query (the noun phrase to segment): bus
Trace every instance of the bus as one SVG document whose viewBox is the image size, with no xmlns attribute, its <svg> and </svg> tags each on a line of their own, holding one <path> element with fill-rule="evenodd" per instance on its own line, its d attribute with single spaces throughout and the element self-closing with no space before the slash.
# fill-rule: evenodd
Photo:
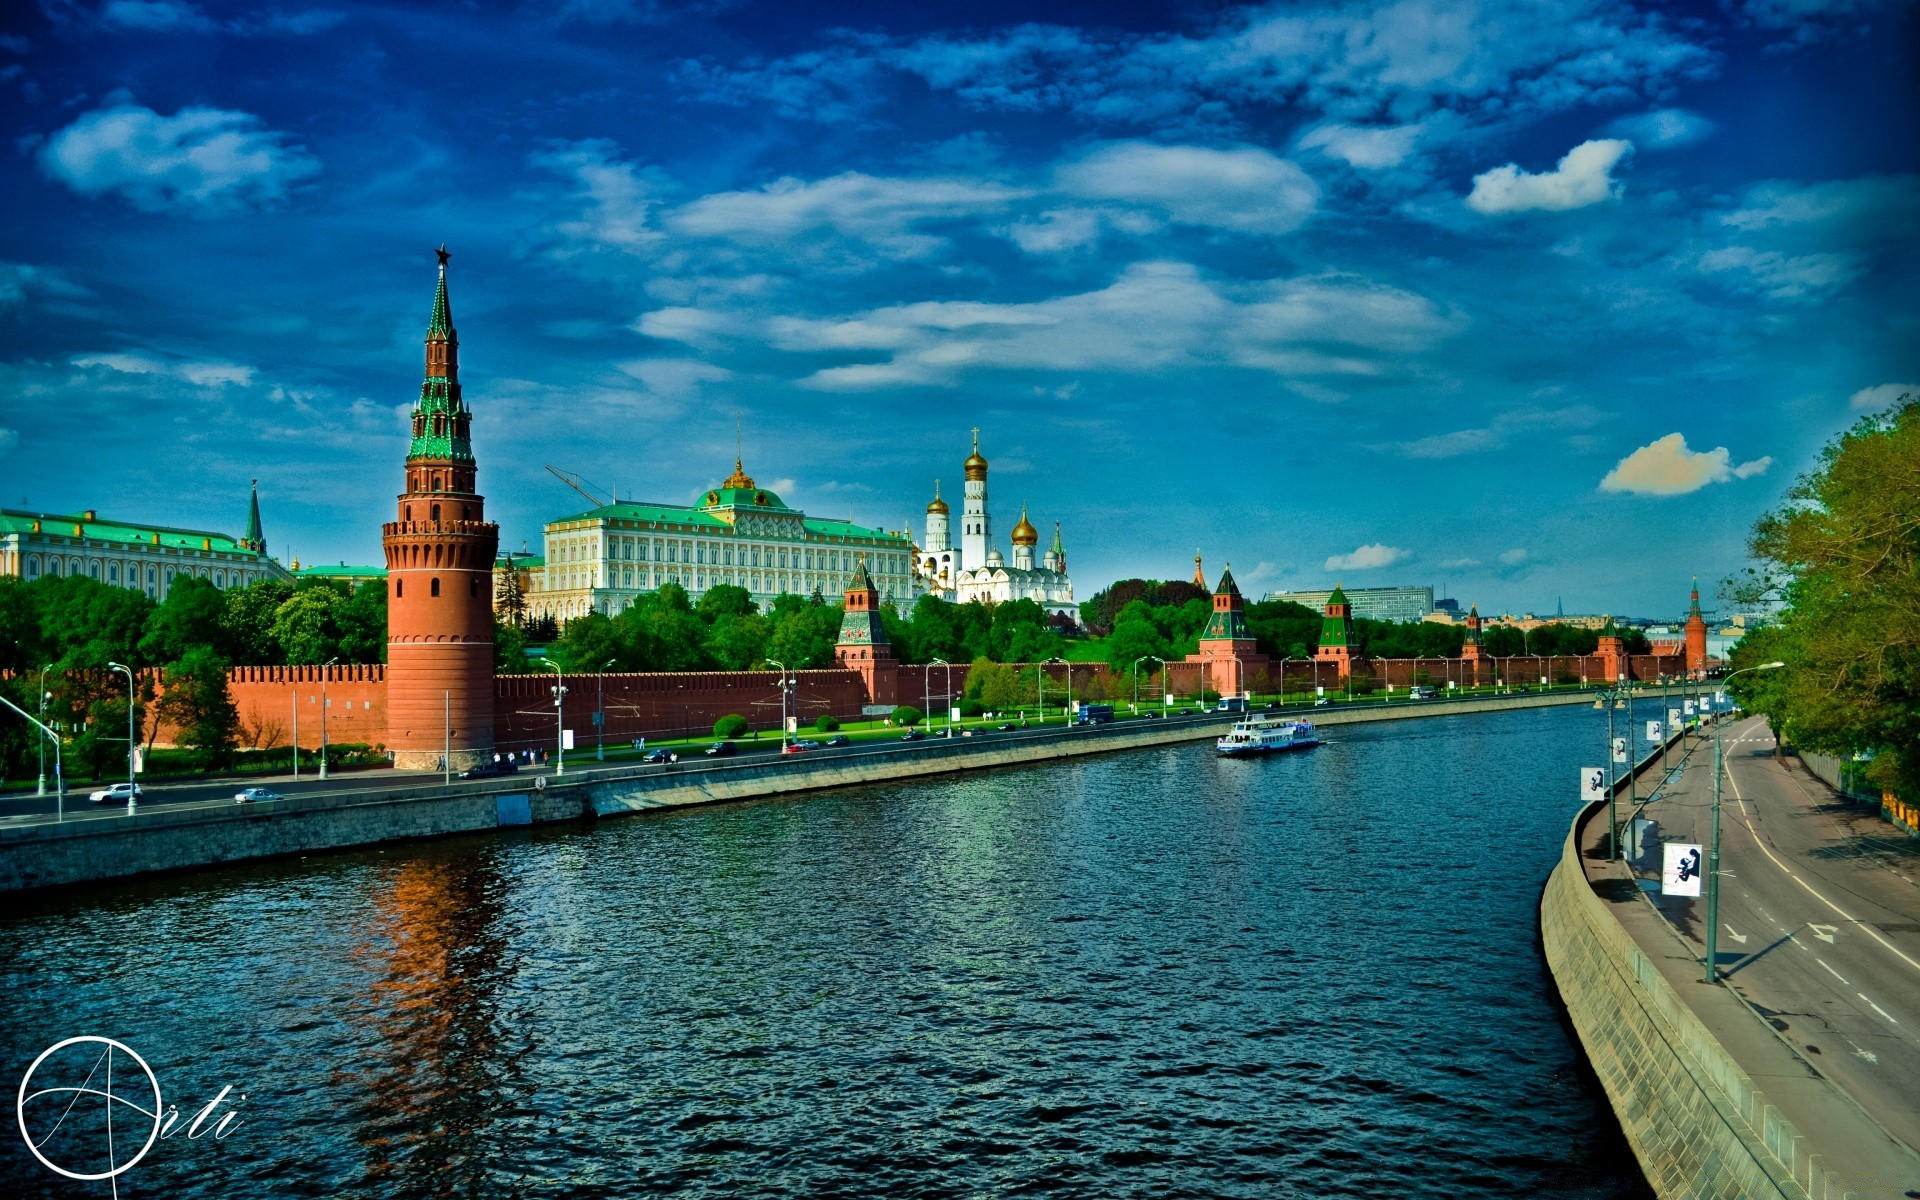
<svg viewBox="0 0 1920 1200">
<path fill-rule="evenodd" d="M 1083 725 L 1096 725 L 1108 723 L 1115 719 L 1115 710 L 1111 704 L 1098 704 L 1080 703 L 1076 705 L 1075 723 Z"/>
</svg>

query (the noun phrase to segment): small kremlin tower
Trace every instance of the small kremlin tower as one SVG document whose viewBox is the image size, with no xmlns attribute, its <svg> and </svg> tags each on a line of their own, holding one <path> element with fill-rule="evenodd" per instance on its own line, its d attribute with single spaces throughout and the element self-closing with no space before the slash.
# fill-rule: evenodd
<svg viewBox="0 0 1920 1200">
<path fill-rule="evenodd" d="M 842 668 L 861 674 L 870 705 L 897 703 L 897 663 L 879 611 L 881 599 L 862 556 L 845 590 L 842 624 L 835 648 L 835 662 Z"/>
<path fill-rule="evenodd" d="M 498 543 L 498 526 L 484 520 L 483 499 L 476 491 L 476 465 L 470 442 L 470 412 L 464 405 L 458 380 L 457 337 L 451 318 L 446 281 L 447 250 L 439 249 L 439 279 L 426 340 L 426 376 L 412 416 L 412 440 L 406 461 L 405 490 L 398 498 L 398 520 L 383 525 L 383 543 L 389 576 L 387 693 L 389 724 L 387 743 L 399 770 L 438 770 L 444 749 L 450 748 L 450 770 L 474 766 L 492 755 L 494 706 L 492 578 Z"/>
<path fill-rule="evenodd" d="M 1244 598 L 1238 589 L 1228 563 L 1212 593 L 1212 610 L 1208 623 L 1199 636 L 1197 653 L 1186 657 L 1187 663 L 1206 663 L 1205 680 L 1207 688 L 1224 697 L 1240 695 L 1248 691 L 1248 677 L 1251 672 L 1265 670 L 1271 660 L 1259 652 L 1246 620 Z"/>
<path fill-rule="evenodd" d="M 1476 662 L 1482 659 L 1484 653 L 1482 643 L 1483 620 L 1477 612 L 1477 602 L 1470 606 L 1470 610 L 1465 622 L 1466 630 L 1460 657 L 1463 661 Z"/>
<path fill-rule="evenodd" d="M 1697 677 L 1704 675 L 1707 662 L 1707 628 L 1701 608 L 1696 576 L 1692 583 L 1689 614 L 1684 627 L 1684 642 L 1687 672 Z"/>
<path fill-rule="evenodd" d="M 1318 661 L 1336 663 L 1338 677 L 1344 678 L 1350 675 L 1355 656 L 1352 649 L 1353 637 L 1352 607 L 1340 584 L 1336 583 L 1336 587 L 1326 601 L 1322 630 L 1314 657 Z"/>
</svg>

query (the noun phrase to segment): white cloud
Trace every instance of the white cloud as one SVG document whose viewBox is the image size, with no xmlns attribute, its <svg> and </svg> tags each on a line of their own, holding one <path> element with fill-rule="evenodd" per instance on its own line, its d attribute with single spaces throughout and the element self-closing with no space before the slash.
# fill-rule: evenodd
<svg viewBox="0 0 1920 1200">
<path fill-rule="evenodd" d="M 1082 208 L 1064 208 L 1043 212 L 1035 219 L 1017 221 L 1009 227 L 1008 235 L 1021 250 L 1029 254 L 1053 254 L 1093 244 L 1099 237 L 1101 224 L 1098 212 Z"/>
<path fill-rule="evenodd" d="M 281 133 L 261 128 L 259 119 L 247 113 L 192 107 L 166 118 L 123 97 L 106 107 L 87 114 L 53 136 L 39 152 L 40 167 L 52 177 L 88 196 L 117 192 L 142 211 L 204 215 L 283 203 L 294 185 L 320 171 L 320 163 Z"/>
<path fill-rule="evenodd" d="M 191 5 L 173 0 L 110 0 L 100 9 L 99 20 L 106 25 L 144 32 L 206 32 L 215 28 L 214 23 Z"/>
<path fill-rule="evenodd" d="M 617 146 L 604 139 L 590 139 L 530 155 L 531 163 L 577 182 L 576 199 L 582 203 L 582 212 L 575 219 L 558 223 L 553 229 L 564 241 L 559 256 L 566 257 L 583 247 L 603 246 L 634 254 L 648 254 L 665 236 L 649 224 L 659 180 L 646 178 L 634 164 L 617 159 Z"/>
<path fill-rule="evenodd" d="M 1302 148 L 1318 149 L 1359 169 L 1376 170 L 1397 166 L 1406 159 L 1420 139 L 1422 128 L 1419 124 L 1392 126 L 1361 127 L 1334 122 L 1315 127 L 1302 136 L 1299 143 Z"/>
<path fill-rule="evenodd" d="M 725 381 L 733 377 L 733 372 L 697 359 L 669 358 L 653 358 L 617 363 L 618 370 L 644 382 L 650 391 L 665 396 L 680 398 L 695 392 L 702 383 Z"/>
<path fill-rule="evenodd" d="M 1771 250 L 1763 251 L 1739 244 L 1707 252 L 1699 258 L 1700 269 L 1710 273 L 1731 274 L 1734 286 L 1782 300 L 1810 298 L 1841 288 L 1858 276 L 1864 268 L 1857 255 L 1845 253 L 1824 253 L 1793 255 Z"/>
<path fill-rule="evenodd" d="M 1920 384 L 1902 383 L 1889 383 L 1863 388 L 1852 394 L 1849 401 L 1850 408 L 1857 410 L 1870 410 L 1886 408 L 1905 395 L 1920 395 Z"/>
<path fill-rule="evenodd" d="M 0 427 L 0 454 L 5 454 L 10 452 L 19 445 L 19 433 L 15 430 L 8 428 Z"/>
<path fill-rule="evenodd" d="M 49 296 L 66 299 L 82 297 L 88 294 L 86 290 L 70 282 L 57 270 L 27 264 L 0 262 L 0 310 L 24 304 L 29 298 Z"/>
<path fill-rule="evenodd" d="M 1530 557 L 1529 551 L 1523 548 L 1513 548 L 1498 554 L 1498 560 L 1503 566 L 1510 567 L 1518 566 L 1528 561 Z"/>
<path fill-rule="evenodd" d="M 758 189 L 709 194 L 670 213 L 666 222 L 675 233 L 753 243 L 786 242 L 806 235 L 830 232 L 870 246 L 893 259 L 923 258 L 946 246 L 946 238 L 917 229 L 920 224 L 1000 212 L 1026 192 L 1002 185 L 963 178 L 889 178 L 850 172 L 812 182 L 786 177 Z"/>
<path fill-rule="evenodd" d="M 1588 405 L 1575 405 L 1557 409 L 1532 409 L 1499 414 L 1485 427 L 1463 429 L 1392 444 L 1394 448 L 1405 457 L 1417 459 L 1444 459 L 1503 447 L 1517 434 L 1530 429 L 1589 428 L 1601 419 L 1601 415 Z"/>
<path fill-rule="evenodd" d="M 1456 331 L 1460 320 L 1421 296 L 1352 276 L 1330 274 L 1227 287 L 1210 283 L 1186 262 L 1132 264 L 1106 288 L 1021 304 L 939 301 L 898 305 L 836 319 L 775 318 L 766 325 L 774 346 L 795 351 L 885 350 L 888 360 L 826 368 L 808 378 L 807 385 L 839 391 L 916 384 L 951 386 L 967 371 L 989 369 L 1152 371 L 1180 365 L 1227 363 L 1287 373 L 1373 374 L 1392 369 Z"/>
<path fill-rule="evenodd" d="M 1562 158 L 1554 171 L 1532 175 L 1511 163 L 1477 175 L 1465 203 L 1482 214 L 1495 215 L 1531 210 L 1564 211 L 1591 205 L 1616 197 L 1619 185 L 1611 177 L 1612 168 L 1633 149 L 1631 143 L 1617 139 L 1599 139 L 1580 143 Z"/>
<path fill-rule="evenodd" d="M 1437 565 L 1443 570 L 1458 570 L 1476 568 L 1482 565 L 1480 560 L 1469 557 L 1460 557 L 1442 561 Z"/>
<path fill-rule="evenodd" d="M 1690 451 L 1682 434 L 1677 432 L 1660 438 L 1625 457 L 1604 477 L 1599 486 L 1602 491 L 1664 496 L 1688 494 L 1711 484 L 1763 474 L 1773 462 L 1770 456 L 1733 466 L 1729 450 L 1725 446 L 1702 452 Z"/>
<path fill-rule="evenodd" d="M 125 374 L 160 376 L 180 380 L 202 388 L 252 384 L 254 370 L 250 367 L 224 362 L 171 362 L 147 355 L 126 353 L 104 353 L 76 357 L 70 361 L 78 368 L 102 368 Z"/>
<path fill-rule="evenodd" d="M 1295 164 L 1257 147 L 1222 149 L 1131 141 L 1108 144 L 1056 170 L 1056 185 L 1062 190 L 1078 197 L 1149 206 L 1176 223 L 1248 233 L 1281 234 L 1297 229 L 1312 213 L 1319 197 L 1319 186 Z"/>
<path fill-rule="evenodd" d="M 646 336 L 704 347 L 717 344 L 726 336 L 739 331 L 745 323 L 740 317 L 728 312 L 689 306 L 660 308 L 642 315 L 632 328 Z"/>
<path fill-rule="evenodd" d="M 1693 144 L 1711 135 L 1717 128 L 1716 123 L 1699 114 L 1677 108 L 1666 108 L 1617 119 L 1606 128 L 1609 133 L 1626 140 L 1643 149 L 1671 149 Z"/>
<path fill-rule="evenodd" d="M 1410 556 L 1406 550 L 1379 543 L 1361 545 L 1349 554 L 1331 556 L 1324 562 L 1324 570 L 1367 570 L 1390 566 L 1406 560 Z"/>
</svg>

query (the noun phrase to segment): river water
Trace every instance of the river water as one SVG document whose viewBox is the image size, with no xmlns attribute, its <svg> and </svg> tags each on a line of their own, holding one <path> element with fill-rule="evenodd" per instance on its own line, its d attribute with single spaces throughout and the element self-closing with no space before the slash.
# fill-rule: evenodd
<svg viewBox="0 0 1920 1200">
<path fill-rule="evenodd" d="M 114 1038 L 141 1056 L 186 1118 L 232 1087 L 195 1140 L 177 1131 L 112 1182 L 67 1182 L 30 1158 L 12 1118 L 0 1142 L 0 1195 L 163 1197 L 370 1196 L 1229 1196 L 1650 1196 L 1556 1009 L 1537 945 L 1535 906 L 1574 809 L 1576 770 L 1604 747 L 1602 715 L 1576 707 L 1335 729 L 1320 749 L 1270 761 L 1218 761 L 1201 745 L 549 830 L 391 847 L 8 902 L 0 921 L 1 1067 L 8 1099 L 39 1052 L 77 1034 Z M 153 1123 L 83 1092 L 46 1148 L 55 1163 L 82 1172 L 108 1170 L 101 1113 L 114 1108 L 120 1164 Z M 71 1084 L 80 1046 L 48 1060 L 33 1088 Z M 123 1054 L 113 1059 L 117 1095 L 133 1075 Z M 224 1138 L 205 1132 L 234 1110 Z"/>
</svg>

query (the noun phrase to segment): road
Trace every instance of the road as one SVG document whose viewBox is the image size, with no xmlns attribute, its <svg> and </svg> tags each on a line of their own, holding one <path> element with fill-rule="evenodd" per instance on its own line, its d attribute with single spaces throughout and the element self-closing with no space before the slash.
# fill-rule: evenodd
<svg viewBox="0 0 1920 1200">
<path fill-rule="evenodd" d="M 1920 1148 L 1920 946 L 1920 842 L 1887 825 L 1872 808 L 1842 800 L 1797 764 L 1780 758 L 1764 720 L 1744 717 L 1722 728 L 1727 771 L 1723 780 L 1722 875 L 1717 956 L 1728 984 L 1766 1017 L 1796 1049 L 1909 1148 Z M 1660 839 L 1708 844 L 1710 823 L 1713 750 L 1711 737 L 1700 737 L 1643 815 L 1658 822 L 1636 867 L 1658 878 Z M 1705 899 L 1653 896 L 1657 907 L 1703 955 Z"/>
</svg>

